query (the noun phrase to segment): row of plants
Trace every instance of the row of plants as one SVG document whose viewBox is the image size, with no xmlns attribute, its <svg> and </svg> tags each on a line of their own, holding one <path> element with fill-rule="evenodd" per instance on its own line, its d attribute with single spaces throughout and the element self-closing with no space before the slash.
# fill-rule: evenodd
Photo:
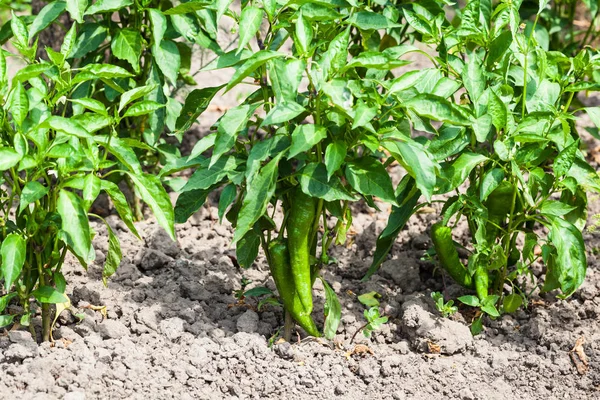
<svg viewBox="0 0 600 400">
<path fill-rule="evenodd" d="M 574 2 L 538 2 L 471 0 L 463 7 L 447 1 L 338 0 L 242 1 L 240 9 L 229 0 L 172 2 L 118 0 L 71 0 L 50 2 L 37 16 L 15 16 L 0 28 L 0 43 L 9 43 L 17 52 L 0 49 L 0 210 L 1 268 L 0 327 L 17 322 L 27 326 L 40 304 L 44 340 L 51 338 L 52 306 L 67 307 L 66 282 L 60 270 L 69 251 L 85 266 L 95 258 L 89 219 L 105 220 L 89 210 L 101 192 L 109 197 L 122 220 L 136 236 L 134 221 L 142 217 L 142 201 L 151 209 L 160 225 L 175 239 L 174 223 L 183 223 L 202 206 L 211 192 L 219 192 L 218 215 L 232 223 L 238 263 L 247 269 L 263 249 L 286 316 L 284 337 L 289 340 L 295 322 L 311 335 L 333 338 L 341 315 L 340 303 L 321 272 L 335 261 L 328 255 L 331 246 L 345 244 L 352 221 L 352 204 L 360 200 L 378 211 L 381 202 L 392 206 L 387 227 L 380 233 L 366 279 L 376 273 L 411 215 L 423 206 L 442 201 L 441 221 L 431 228 L 433 246 L 429 254 L 438 258 L 440 269 L 470 293 L 458 300 L 481 310 L 472 324 L 473 333 L 480 331 L 484 314 L 493 319 L 527 305 L 531 293 L 525 289 L 534 263 L 543 262 L 547 273 L 541 291 L 561 290 L 559 296 L 568 298 L 583 282 L 587 265 L 582 232 L 586 223 L 587 193 L 600 191 L 600 177 L 585 159 L 575 121 L 585 111 L 597 129 L 600 125 L 600 107 L 582 107 L 576 95 L 599 89 L 599 56 L 593 45 L 597 35 L 597 3 L 583 2 L 593 17 L 585 29 L 564 29 L 566 21 L 574 22 L 575 12 L 565 13 Z M 168 135 L 180 140 L 216 97 L 235 88 L 248 94 L 217 121 L 213 131 L 196 143 L 190 154 L 183 156 Z M 190 69 L 196 48 L 216 56 L 202 71 L 232 68 L 234 72 L 228 84 L 191 90 L 182 104 L 173 95 L 184 85 L 195 85 Z M 47 46 L 43 60 L 37 57 L 38 36 L 66 12 L 71 20 L 59 52 Z M 118 267 L 121 257 L 118 237 L 107 224 L 109 247 L 103 276 L 106 280 Z M 324 328 L 313 321 L 313 285 L 320 279 L 326 293 Z M 452 229 L 463 220 L 469 225 L 468 262 L 460 261 Z M 233 20 L 238 37 L 235 49 L 216 39 L 224 18 Z M 429 60 L 430 68 L 411 69 L 409 58 L 415 53 Z M 388 169 L 398 163 L 406 173 L 395 187 Z M 369 310 L 370 331 L 383 322 L 376 307 Z M 26 64 L 9 78 L 8 62 Z M 173 207 L 164 184 L 180 194 Z M 6 313 L 8 303 L 20 303 L 19 313 Z M 190 168 L 193 172 L 187 181 L 178 174 Z"/>
</svg>

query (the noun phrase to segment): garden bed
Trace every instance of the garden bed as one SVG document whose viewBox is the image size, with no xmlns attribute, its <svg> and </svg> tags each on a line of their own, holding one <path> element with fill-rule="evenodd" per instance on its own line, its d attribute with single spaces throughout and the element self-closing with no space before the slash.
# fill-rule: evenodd
<svg viewBox="0 0 600 400">
<path fill-rule="evenodd" d="M 534 297 L 529 308 L 495 321 L 486 320 L 485 332 L 473 338 L 459 312 L 455 321 L 441 317 L 428 296 L 432 290 L 444 291 L 441 277 L 432 275 L 434 264 L 420 259 L 430 244 L 426 230 L 437 217 L 435 213 L 416 214 L 410 221 L 379 274 L 363 284 L 360 280 L 368 267 L 377 233 L 386 221 L 364 212 L 356 214 L 352 247 L 334 252 L 338 261 L 325 274 L 342 302 L 342 321 L 335 340 L 307 339 L 274 345 L 269 340 L 283 324 L 282 310 L 268 305 L 257 312 L 254 297 L 239 305 L 233 291 L 240 288 L 242 276 L 252 281 L 248 288 L 262 285 L 275 289 L 263 258 L 247 271 L 235 267 L 231 259 L 231 228 L 215 223 L 216 207 L 205 208 L 178 229 L 178 246 L 171 242 L 152 220 L 137 225 L 146 242 L 138 241 L 117 219 L 108 219 L 122 241 L 124 261 L 106 289 L 101 282 L 101 267 L 107 239 L 104 226 L 96 225 L 97 262 L 85 273 L 73 258 L 65 265 L 74 313 L 85 314 L 81 322 L 67 311 L 58 320 L 53 343 L 35 344 L 27 331 L 18 330 L 0 338 L 0 362 L 4 370 L 0 391 L 5 398 L 109 399 L 334 398 L 428 398 L 433 395 L 459 399 L 554 398 L 596 398 L 600 384 L 599 350 L 600 278 L 595 250 L 599 246 L 600 234 L 586 233 L 589 265 L 587 280 L 579 291 L 567 301 L 558 301 L 552 296 Z M 364 323 L 363 309 L 355 296 L 374 290 L 382 295 L 381 308 L 391 320 L 368 341 L 360 333 L 351 346 L 350 339 Z M 589 365 L 584 374 L 578 373 L 571 351 L 580 337 L 585 338 L 584 349 Z M 321 286 L 315 287 L 316 311 L 321 307 L 325 296 Z M 461 289 L 451 284 L 445 289 L 453 298 Z M 98 311 L 89 306 L 106 306 L 106 318 Z"/>
</svg>

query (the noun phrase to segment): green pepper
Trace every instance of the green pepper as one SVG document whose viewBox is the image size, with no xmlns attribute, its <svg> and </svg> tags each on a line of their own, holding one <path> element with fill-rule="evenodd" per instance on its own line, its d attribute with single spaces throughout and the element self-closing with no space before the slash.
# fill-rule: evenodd
<svg viewBox="0 0 600 400">
<path fill-rule="evenodd" d="M 488 295 L 489 281 L 489 275 L 487 270 L 485 266 L 478 266 L 474 273 L 475 288 L 477 295 L 482 302 Z"/>
<path fill-rule="evenodd" d="M 486 236 L 488 241 L 491 245 L 496 240 L 499 228 L 498 227 L 504 224 L 511 210 L 513 198 L 513 193 L 515 188 L 513 184 L 507 181 L 503 181 L 488 197 L 485 203 L 485 205 L 488 210 L 488 222 L 486 225 Z M 515 206 L 515 211 L 520 207 L 520 203 L 518 200 Z"/>
<path fill-rule="evenodd" d="M 290 258 L 291 269 L 293 274 L 296 291 L 306 311 L 311 314 L 313 308 L 312 291 L 312 284 L 310 262 L 310 235 L 313 223 L 316 216 L 316 208 L 315 199 L 307 195 L 298 186 L 293 195 L 291 209 L 287 223 L 288 243 Z"/>
<path fill-rule="evenodd" d="M 290 262 L 288 247 L 285 241 L 276 239 L 270 243 L 269 247 L 270 261 L 270 269 L 281 299 L 285 308 L 296 322 L 310 335 L 318 337 L 320 334 L 309 312 L 306 311 L 296 291 L 292 272 Z"/>
<path fill-rule="evenodd" d="M 441 265 L 457 283 L 466 288 L 473 288 L 472 279 L 464 265 L 460 262 L 458 254 L 453 242 L 452 237 L 451 228 L 441 223 L 435 223 L 431 229 L 431 237 Z"/>
</svg>

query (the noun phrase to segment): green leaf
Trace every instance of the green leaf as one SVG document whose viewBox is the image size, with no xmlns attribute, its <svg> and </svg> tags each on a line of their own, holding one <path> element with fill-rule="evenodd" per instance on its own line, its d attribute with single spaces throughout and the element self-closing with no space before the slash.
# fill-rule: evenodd
<svg viewBox="0 0 600 400">
<path fill-rule="evenodd" d="M 244 296 L 249 297 L 257 297 L 265 295 L 274 296 L 274 295 L 273 291 L 272 291 L 266 287 L 259 286 L 261 287 L 255 287 L 244 292 Z"/>
<path fill-rule="evenodd" d="M 206 162 L 202 164 L 200 168 L 196 170 L 190 178 L 185 186 L 183 187 L 182 192 L 193 190 L 204 190 L 221 181 L 226 176 L 228 172 L 233 171 L 237 166 L 235 158 L 231 156 L 220 158 L 214 165 L 207 167 Z"/>
<path fill-rule="evenodd" d="M 437 121 L 449 123 L 454 125 L 467 126 L 471 124 L 471 117 L 466 109 L 452 103 L 441 97 L 429 94 L 419 94 L 404 102 L 404 105 L 414 111 L 417 115 Z"/>
<path fill-rule="evenodd" d="M 39 200 L 45 196 L 48 193 L 49 189 L 36 181 L 31 181 L 26 183 L 21 193 L 20 199 L 19 210 L 19 214 L 30 204 Z"/>
<path fill-rule="evenodd" d="M 529 90 L 526 103 L 528 112 L 544 112 L 555 105 L 561 94 L 561 86 L 557 83 L 544 79 L 533 93 Z"/>
<path fill-rule="evenodd" d="M 134 76 L 125 69 L 121 67 L 115 65 L 103 64 L 88 64 L 81 68 L 81 71 L 89 72 L 95 75 L 99 78 L 111 79 L 118 78 L 126 78 Z"/>
<path fill-rule="evenodd" d="M 341 69 L 346 65 L 347 61 L 350 36 L 350 27 L 349 27 L 339 34 L 331 41 L 327 50 L 319 61 L 319 65 L 321 68 L 320 74 L 322 78 L 317 80 L 317 83 L 325 82 L 336 72 Z"/>
<path fill-rule="evenodd" d="M 21 46 L 19 47 L 29 48 L 29 45 L 27 28 L 21 17 L 16 16 L 13 11 L 11 11 L 12 19 L 11 17 L 10 24 L 13 35 L 17 42 L 16 44 Z"/>
<path fill-rule="evenodd" d="M 408 175 L 400 183 L 396 201 L 401 207 L 392 206 L 392 212 L 389 217 L 387 226 L 378 237 L 372 263 L 362 280 L 364 283 L 376 272 L 387 256 L 399 234 L 406 224 L 411 216 L 421 194 L 420 190 L 415 189 L 415 180 Z"/>
<path fill-rule="evenodd" d="M 221 223 L 227 209 L 235 200 L 237 196 L 237 190 L 235 184 L 230 184 L 225 187 L 221 193 L 219 200 L 218 207 L 218 212 L 219 222 Z"/>
<path fill-rule="evenodd" d="M 491 115 L 487 114 L 483 114 L 475 120 L 472 126 L 476 137 L 476 139 L 479 143 L 483 143 L 487 141 L 489 137 L 490 133 L 492 129 L 492 119 Z"/>
<path fill-rule="evenodd" d="M 504 129 L 507 124 L 507 116 L 508 112 L 505 104 L 498 96 L 494 91 L 490 90 L 488 98 L 488 110 L 490 115 L 492 119 L 492 123 L 498 131 Z"/>
<path fill-rule="evenodd" d="M 478 297 L 477 296 L 469 295 L 463 295 L 465 296 L 458 297 L 458 300 L 464 304 L 468 305 L 472 307 L 476 307 L 480 306 L 480 302 Z"/>
<path fill-rule="evenodd" d="M 341 317 L 341 306 L 338 298 L 335 292 L 322 276 L 321 278 L 325 291 L 326 299 L 324 307 L 325 321 L 324 334 L 327 339 L 331 340 L 335 337 Z"/>
<path fill-rule="evenodd" d="M 475 336 L 479 334 L 483 331 L 483 322 L 481 317 L 478 317 L 471 325 L 470 330 L 472 335 Z"/>
<path fill-rule="evenodd" d="M 163 12 L 166 15 L 173 15 L 193 13 L 196 11 L 205 9 L 210 3 L 208 2 L 196 0 L 191 0 L 191 1 L 179 4 L 178 5 Z"/>
<path fill-rule="evenodd" d="M 66 52 L 68 47 L 63 44 L 65 51 L 63 54 L 68 55 L 67 58 L 82 58 L 90 52 L 98 49 L 106 38 L 108 30 L 105 26 L 95 23 L 88 23 L 84 24 L 75 41 L 69 53 Z M 75 24 L 72 28 L 75 36 L 76 33 Z M 66 44 L 66 37 L 65 42 Z"/>
<path fill-rule="evenodd" d="M 15 316 L 16 315 L 0 315 L 0 328 L 3 328 L 11 324 L 12 323 Z"/>
<path fill-rule="evenodd" d="M 111 50 L 116 57 L 129 63 L 136 72 L 140 71 L 139 61 L 142 50 L 142 37 L 139 31 L 133 29 L 127 28 L 125 29 L 118 30 L 111 43 Z"/>
<path fill-rule="evenodd" d="M 586 161 L 576 157 L 567 174 L 567 176 L 574 178 L 578 184 L 589 190 L 600 192 L 600 178 L 598 174 L 594 168 L 589 165 Z"/>
<path fill-rule="evenodd" d="M 393 28 L 402 26 L 402 25 L 395 23 L 387 18 L 386 16 L 381 13 L 371 12 L 365 11 L 361 11 L 356 13 L 349 18 L 347 22 L 362 30 L 368 31 L 369 30 L 376 30 Z"/>
<path fill-rule="evenodd" d="M 367 307 L 379 307 L 380 303 L 378 299 L 382 296 L 381 295 L 374 291 L 372 291 L 358 296 L 358 298 L 359 302 Z"/>
<path fill-rule="evenodd" d="M 578 139 L 562 150 L 556 157 L 553 164 L 553 169 L 557 177 L 562 177 L 566 175 L 569 171 L 574 162 L 577 155 L 580 143 L 580 140 Z"/>
<path fill-rule="evenodd" d="M 499 168 L 493 168 L 484 174 L 481 184 L 480 189 L 480 201 L 484 202 L 487 198 L 500 184 L 504 179 L 505 175 L 503 169 Z"/>
<path fill-rule="evenodd" d="M 144 100 L 142 101 L 138 102 L 129 107 L 123 116 L 123 118 L 130 117 L 145 115 L 149 114 L 166 106 L 151 100 Z"/>
<path fill-rule="evenodd" d="M 107 230 L 109 236 L 108 241 L 108 249 L 104 266 L 102 274 L 102 279 L 105 286 L 107 286 L 107 279 L 115 273 L 121 262 L 122 258 L 122 253 L 120 244 L 119 240 L 117 236 L 112 229 L 109 224 L 106 224 Z"/>
<path fill-rule="evenodd" d="M 136 237 L 141 238 L 133 222 L 133 214 L 124 195 L 121 191 L 117 185 L 110 181 L 102 180 L 101 183 L 101 189 L 107 193 L 116 209 L 121 219 L 130 230 Z"/>
<path fill-rule="evenodd" d="M 277 104 L 267 115 L 261 124 L 260 127 L 271 125 L 279 124 L 290 121 L 306 111 L 304 107 L 293 101 L 284 101 Z"/>
<path fill-rule="evenodd" d="M 0 171 L 4 171 L 14 167 L 14 166 L 18 164 L 22 157 L 19 153 L 10 148 L 6 148 L 2 147 L 0 150 Z"/>
<path fill-rule="evenodd" d="M 17 294 L 16 292 L 12 292 L 0 297 L 0 312 L 3 312 L 6 308 L 11 299 L 17 296 Z"/>
<path fill-rule="evenodd" d="M 378 115 L 379 111 L 377 107 L 372 107 L 361 101 L 360 100 L 354 110 L 354 116 L 353 120 L 352 129 L 354 129 L 368 125 L 374 118 Z"/>
<path fill-rule="evenodd" d="M 147 95 L 151 92 L 156 89 L 156 85 L 147 85 L 143 86 L 137 87 L 126 92 L 121 95 L 118 110 L 119 112 L 132 102 Z"/>
<path fill-rule="evenodd" d="M 38 128 L 48 128 L 73 136 L 81 138 L 91 138 L 92 136 L 78 123 L 71 119 L 63 117 L 57 116 L 51 116 L 42 123 Z"/>
<path fill-rule="evenodd" d="M 474 51 L 469 55 L 469 59 L 466 64 L 462 74 L 462 80 L 472 102 L 476 104 L 486 88 L 486 81 L 483 69 L 482 62 Z"/>
<path fill-rule="evenodd" d="M 148 9 L 150 19 L 152 26 L 152 36 L 154 44 L 154 48 L 158 44 L 162 42 L 165 33 L 167 28 L 167 20 L 161 11 L 154 9 Z"/>
<path fill-rule="evenodd" d="M 495 306 L 496 305 L 490 304 L 485 304 L 487 305 L 483 305 L 480 307 L 482 311 L 493 317 L 500 317 L 500 314 Z"/>
<path fill-rule="evenodd" d="M 523 300 L 521 296 L 517 294 L 513 294 L 506 296 L 503 300 L 503 308 L 504 312 L 508 313 L 512 313 L 516 311 L 522 305 L 523 301 Z"/>
<path fill-rule="evenodd" d="M 21 82 L 15 82 L 13 86 L 14 86 L 12 93 L 9 99 L 8 108 L 18 126 L 21 127 L 26 118 L 29 111 L 29 100 L 26 92 Z"/>
<path fill-rule="evenodd" d="M 91 15 L 95 14 L 113 12 L 118 11 L 124 8 L 133 4 L 133 0 L 98 0 L 88 8 L 84 14 L 85 15 Z"/>
<path fill-rule="evenodd" d="M 66 34 L 62 44 L 60 50 L 61 55 L 65 58 L 70 54 L 77 38 L 77 24 L 73 24 Z M 69 2 L 66 6 L 68 7 Z"/>
<path fill-rule="evenodd" d="M 299 154 L 307 151 L 327 137 L 327 130 L 322 126 L 310 124 L 304 124 L 302 125 L 298 125 L 294 130 L 292 134 L 292 144 L 287 158 L 290 159 Z"/>
<path fill-rule="evenodd" d="M 557 254 L 555 269 L 552 274 L 557 277 L 564 298 L 568 297 L 573 294 L 578 287 L 583 283 L 586 273 L 587 265 L 584 241 L 581 233 L 575 226 L 561 218 L 553 218 L 550 230 L 551 240 L 556 248 Z"/>
<path fill-rule="evenodd" d="M 7 80 L 7 68 L 6 57 L 4 53 L 4 51 L 0 51 L 0 85 L 5 85 L 5 84 Z"/>
<path fill-rule="evenodd" d="M 23 82 L 27 81 L 32 78 L 38 77 L 43 73 L 47 71 L 52 68 L 52 64 L 47 63 L 45 62 L 36 64 L 32 64 L 20 69 L 13 78 L 13 83 L 18 81 L 19 82 Z"/>
<path fill-rule="evenodd" d="M 257 143 L 251 148 L 246 164 L 246 181 L 247 185 L 252 185 L 252 182 L 260 168 L 262 164 L 262 162 L 266 160 L 271 156 L 281 153 L 285 154 L 290 145 L 289 135 L 285 134 L 279 134 Z"/>
<path fill-rule="evenodd" d="M 559 201 L 553 200 L 545 200 L 541 205 L 539 211 L 543 214 L 550 216 L 560 217 L 565 215 L 576 209 L 577 207 L 572 206 Z"/>
<path fill-rule="evenodd" d="M 57 209 L 62 221 L 61 229 L 66 235 L 67 244 L 69 245 L 75 254 L 85 262 L 88 263 L 93 261 L 95 254 L 92 247 L 90 230 L 87 213 L 83 208 L 79 197 L 71 192 L 61 189 L 59 193 L 57 204 Z"/>
<path fill-rule="evenodd" d="M 325 165 L 321 163 L 310 163 L 301 170 L 299 180 L 303 192 L 313 197 L 321 198 L 329 202 L 340 200 L 345 200 L 354 201 L 356 200 L 343 186 L 337 177 L 328 178 Z"/>
<path fill-rule="evenodd" d="M 248 7 L 244 7 L 241 13 L 239 27 L 239 32 L 238 53 L 245 47 L 256 34 L 260 28 L 263 17 L 263 10 L 257 7 L 250 6 Z"/>
<path fill-rule="evenodd" d="M 88 0 L 66 0 L 66 8 L 71 16 L 71 18 L 81 24 L 83 23 L 83 19 L 84 13 L 89 4 Z"/>
<path fill-rule="evenodd" d="M 196 143 L 189 156 L 188 155 L 188 160 L 192 160 L 199 156 L 203 153 L 210 148 L 214 146 L 216 138 L 216 133 L 212 133 L 205 136 Z"/>
<path fill-rule="evenodd" d="M 15 281 L 19 278 L 25 262 L 26 256 L 26 242 L 21 236 L 15 233 L 11 233 L 2 241 L 2 245 L 0 249 L 1 261 L 1 269 L 4 282 L 5 291 L 8 292 Z"/>
<path fill-rule="evenodd" d="M 468 152 L 464 152 L 455 160 L 450 164 L 443 167 L 441 176 L 445 181 L 440 182 L 439 193 L 446 193 L 455 189 L 465 181 L 473 169 L 479 164 L 488 160 L 488 158 L 479 154 Z"/>
<path fill-rule="evenodd" d="M 82 106 L 96 113 L 107 116 L 108 114 L 106 107 L 104 104 L 97 100 L 89 98 L 81 98 L 79 99 L 70 99 L 71 102 Z"/>
<path fill-rule="evenodd" d="M 237 260 L 240 266 L 244 268 L 248 268 L 252 266 L 253 263 L 258 255 L 259 249 L 261 243 L 261 239 L 260 235 L 253 230 L 250 230 L 237 242 L 236 247 L 236 254 Z"/>
<path fill-rule="evenodd" d="M 327 171 L 327 179 L 330 180 L 334 173 L 338 171 L 343 163 L 346 157 L 347 151 L 347 147 L 345 142 L 336 140 L 330 143 L 326 148 L 324 160 Z"/>
<path fill-rule="evenodd" d="M 233 75 L 230 81 L 226 87 L 226 92 L 228 91 L 239 83 L 245 78 L 254 72 L 258 68 L 263 65 L 268 61 L 275 58 L 280 57 L 284 57 L 286 54 L 268 50 L 261 50 L 252 55 L 250 58 L 246 59 L 242 65 L 238 67 L 236 71 Z"/>
<path fill-rule="evenodd" d="M 161 183 L 158 177 L 148 174 L 135 174 L 127 172 L 128 175 L 133 182 L 142 200 L 150 206 L 158 223 L 169 235 L 173 241 L 176 241 L 174 226 L 174 213 L 170 198 Z"/>
<path fill-rule="evenodd" d="M 275 191 L 279 160 L 281 159 L 283 153 L 281 153 L 264 166 L 254 180 L 252 185 L 248 188 L 241 207 L 237 222 L 236 229 L 233 239 L 234 243 L 238 242 L 252 227 L 260 218 L 266 212 L 268 204 Z"/>
<path fill-rule="evenodd" d="M 421 144 L 408 138 L 405 142 L 389 141 L 382 142 L 382 144 L 400 164 L 404 166 L 409 174 L 415 179 L 417 188 L 421 191 L 427 200 L 430 201 L 436 185 L 436 163 L 432 162 L 432 158 Z"/>
<path fill-rule="evenodd" d="M 387 202 L 394 205 L 398 205 L 396 202 L 394 191 L 390 177 L 385 168 L 379 161 L 371 157 L 365 157 L 346 164 L 345 176 L 349 184 L 358 192 L 366 196 L 370 195 L 379 197 L 383 201 Z"/>
<path fill-rule="evenodd" d="M 49 286 L 42 286 L 30 293 L 41 303 L 60 304 L 69 302 L 69 298 L 64 294 L 53 288 Z"/>
<path fill-rule="evenodd" d="M 156 63 L 161 71 L 174 86 L 176 85 L 178 75 L 181 64 L 180 54 L 176 44 L 172 41 L 168 40 L 163 40 L 160 44 L 160 46 L 153 46 L 153 55 Z"/>
<path fill-rule="evenodd" d="M 252 56 L 253 52 L 247 49 L 243 49 L 238 55 L 235 50 L 222 54 L 215 58 L 203 67 L 200 71 L 208 71 L 226 68 L 231 67 Z"/>
<path fill-rule="evenodd" d="M 196 212 L 203 206 L 210 191 L 210 189 L 196 189 L 181 193 L 178 197 L 176 202 L 175 211 L 174 209 L 175 223 L 179 224 L 184 223 Z"/>
<path fill-rule="evenodd" d="M 513 41 L 512 32 L 509 30 L 504 31 L 493 40 L 489 46 L 489 50 L 488 55 L 486 61 L 488 68 L 491 70 L 495 63 L 501 59 L 506 53 Z"/>
<path fill-rule="evenodd" d="M 48 4 L 44 7 L 40 11 L 32 23 L 29 28 L 29 40 L 33 39 L 33 37 L 47 27 L 64 11 L 66 7 L 66 3 L 63 1 L 55 1 Z"/>
<path fill-rule="evenodd" d="M 220 89 L 222 89 L 224 85 L 220 86 L 200 89 L 196 89 L 189 93 L 185 101 L 185 103 L 176 122 L 176 129 L 179 131 L 187 131 L 196 120 L 208 107 L 212 99 Z"/>
<path fill-rule="evenodd" d="M 244 104 L 230 109 L 220 118 L 218 124 L 217 135 L 216 135 L 214 148 L 209 167 L 212 167 L 220 158 L 224 154 L 230 150 L 235 144 L 238 134 L 243 131 L 249 118 L 256 108 L 255 106 Z"/>
<path fill-rule="evenodd" d="M 303 15 L 302 11 L 300 11 L 295 25 L 295 35 L 296 39 L 294 43 L 300 54 L 305 55 L 309 52 L 311 43 L 313 39 L 313 28 L 311 24 Z"/>
</svg>

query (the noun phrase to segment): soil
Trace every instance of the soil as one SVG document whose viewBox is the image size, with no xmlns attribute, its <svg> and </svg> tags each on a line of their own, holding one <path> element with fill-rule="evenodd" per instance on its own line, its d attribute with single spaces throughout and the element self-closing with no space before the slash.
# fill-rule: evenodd
<svg viewBox="0 0 600 400">
<path fill-rule="evenodd" d="M 231 226 L 215 222 L 216 208 L 211 204 L 178 228 L 178 243 L 173 243 L 151 218 L 137 225 L 145 240 L 137 240 L 116 217 L 107 219 L 122 241 L 124 260 L 106 289 L 101 282 L 101 267 L 107 245 L 106 227 L 95 223 L 97 260 L 86 272 L 71 258 L 65 267 L 73 308 L 60 314 L 54 332 L 54 342 L 38 345 L 25 330 L 12 331 L 0 338 L 0 398 L 39 399 L 320 399 L 345 398 L 423 399 L 435 396 L 452 399 L 562 398 L 591 399 L 600 396 L 600 324 L 600 272 L 594 250 L 600 241 L 600 233 L 585 233 L 590 251 L 588 277 L 582 288 L 566 302 L 551 295 L 534 295 L 528 309 L 486 323 L 485 332 L 472 338 L 467 325 L 469 312 L 464 308 L 451 319 L 441 317 L 430 299 L 431 290 L 444 291 L 449 296 L 457 296 L 462 290 L 454 285 L 446 286 L 431 262 L 420 260 L 430 244 L 426 230 L 438 216 L 436 211 L 413 216 L 379 273 L 366 283 L 359 281 L 367 270 L 377 234 L 385 225 L 385 213 L 373 214 L 357 207 L 351 246 L 335 249 L 332 255 L 338 260 L 323 274 L 341 299 L 343 318 L 334 341 L 307 338 L 299 331 L 291 343 L 273 343 L 283 323 L 282 309 L 268 305 L 257 310 L 258 298 L 248 298 L 239 303 L 234 295 L 244 277 L 253 282 L 247 287 L 264 286 L 274 289 L 264 258 L 260 257 L 252 268 L 240 271 L 232 262 Z M 356 295 L 372 291 L 382 294 L 381 309 L 391 320 L 368 340 L 360 332 L 352 345 L 349 340 L 364 323 L 363 308 Z M 586 370 L 572 350 L 581 336 L 588 365 Z M 325 295 L 319 283 L 315 288 L 316 310 L 322 310 Z M 322 324 L 322 316 L 317 315 L 317 323 Z"/>
<path fill-rule="evenodd" d="M 105 226 L 95 222 L 97 259 L 86 271 L 71 257 L 64 266 L 72 308 L 63 312 L 56 321 L 53 343 L 36 344 L 27 330 L 17 329 L 0 336 L 0 399 L 325 399 L 427 399 L 433 397 L 452 399 L 600 399 L 600 261 L 596 255 L 600 244 L 600 232 L 585 231 L 589 266 L 586 282 L 569 300 L 559 300 L 552 294 L 534 293 L 527 308 L 494 321 L 485 318 L 485 331 L 474 338 L 467 328 L 473 314 L 464 306 L 450 318 L 442 318 L 430 298 L 431 291 L 442 291 L 449 299 L 461 295 L 463 290 L 437 274 L 433 263 L 422 258 L 430 244 L 428 230 L 440 213 L 435 207 L 412 217 L 377 275 L 365 283 L 360 281 L 370 264 L 377 234 L 385 227 L 387 212 L 375 213 L 360 203 L 356 208 L 350 245 L 331 250 L 335 261 L 323 274 L 342 302 L 342 321 L 334 340 L 308 338 L 299 330 L 290 344 L 276 341 L 283 323 L 282 309 L 271 305 L 257 307 L 259 299 L 247 298 L 241 302 L 234 296 L 244 278 L 251 281 L 247 289 L 261 285 L 276 290 L 262 254 L 251 269 L 242 270 L 235 264 L 231 225 L 217 223 L 216 197 L 211 196 L 209 203 L 184 224 L 177 227 L 178 241 L 174 244 L 151 217 L 136 225 L 144 240 L 137 240 L 115 216 L 107 217 L 123 244 L 123 263 L 105 288 L 100 279 L 107 246 L 107 235 Z M 359 332 L 353 344 L 349 341 L 364 324 L 364 308 L 356 296 L 373 291 L 381 294 L 381 310 L 391 320 L 367 339 Z M 187 139 L 187 151 L 228 106 L 234 104 L 239 93 L 233 92 L 216 100 Z M 315 314 L 318 325 L 323 326 L 324 289 L 318 280 L 315 289 Z M 227 74 L 212 72 L 198 77 L 199 87 L 216 85 L 229 79 Z M 600 212 L 600 202 L 593 200 L 590 215 Z M 544 276 L 542 267 L 534 268 L 534 281 Z M 458 229 L 458 239 L 467 240 L 466 227 Z M 419 60 L 410 68 L 421 68 Z M 397 183 L 400 170 L 394 172 Z"/>
</svg>

